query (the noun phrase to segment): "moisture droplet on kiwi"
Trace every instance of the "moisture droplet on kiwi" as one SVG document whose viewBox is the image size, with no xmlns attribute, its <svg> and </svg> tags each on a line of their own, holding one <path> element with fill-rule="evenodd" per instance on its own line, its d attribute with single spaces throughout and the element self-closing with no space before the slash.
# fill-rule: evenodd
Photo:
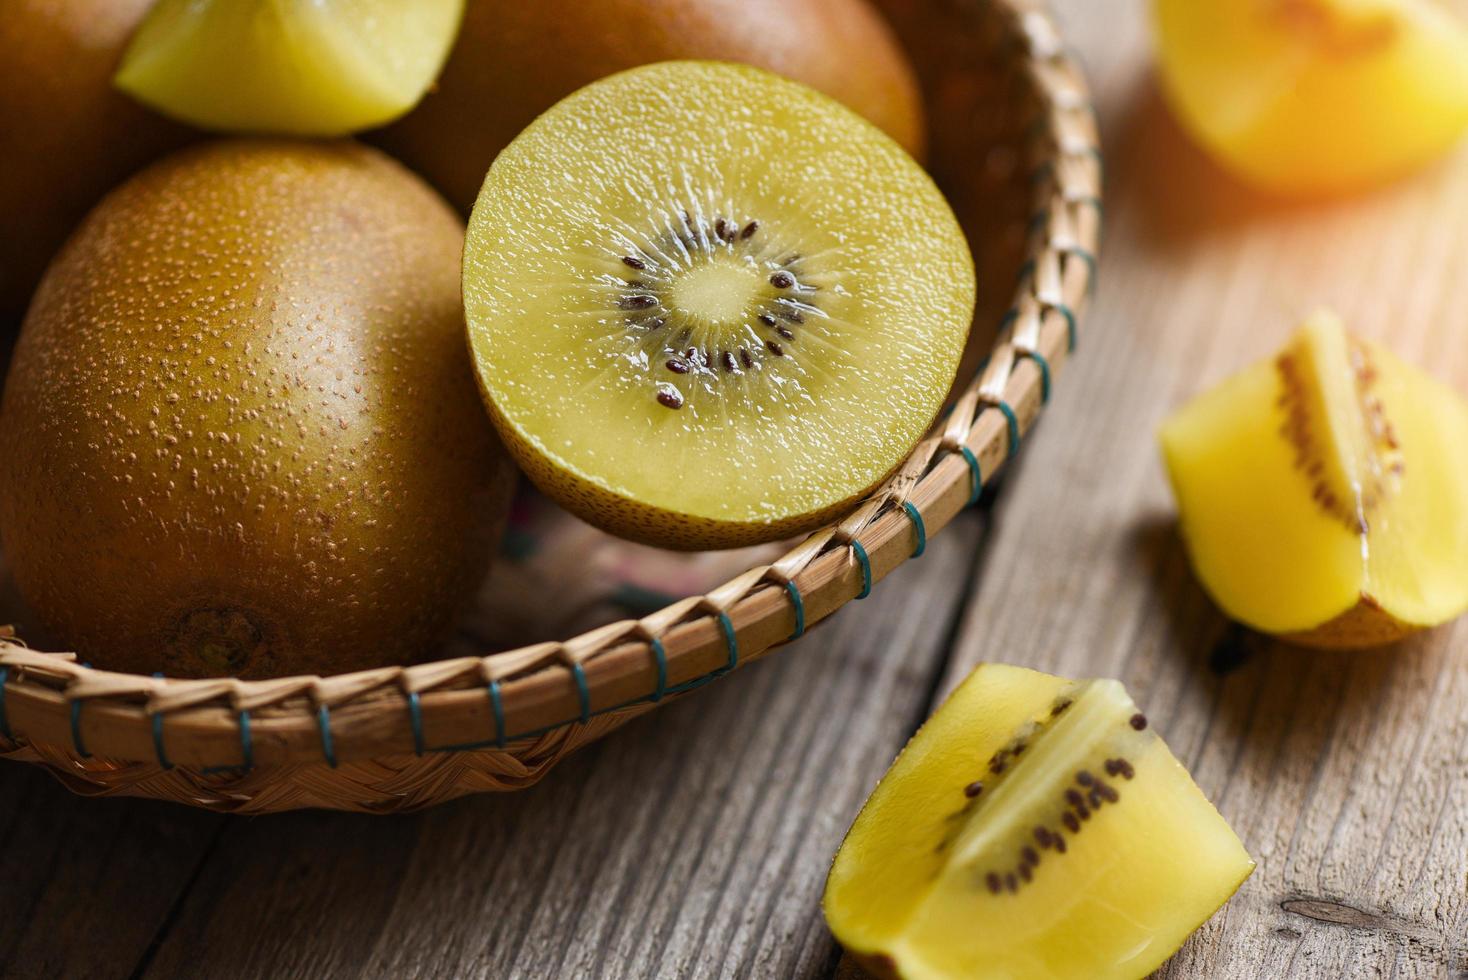
<svg viewBox="0 0 1468 980">
<path fill-rule="evenodd" d="M 972 315 L 974 280 L 968 248 L 948 206 L 921 168 L 884 134 L 828 98 L 761 70 L 722 64 L 678 61 L 636 69 L 586 87 L 543 115 L 495 160 L 471 219 L 463 267 L 466 317 L 482 390 L 502 435 L 532 479 L 569 509 L 615 533 L 670 547 L 725 547 L 788 535 L 816 526 L 887 477 L 928 427 L 950 387 Z"/>
</svg>

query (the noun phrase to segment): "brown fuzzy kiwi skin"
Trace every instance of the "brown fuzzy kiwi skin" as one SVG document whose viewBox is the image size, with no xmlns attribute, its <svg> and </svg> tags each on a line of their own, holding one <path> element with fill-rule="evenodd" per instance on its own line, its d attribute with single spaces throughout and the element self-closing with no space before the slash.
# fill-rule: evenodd
<svg viewBox="0 0 1468 980">
<path fill-rule="evenodd" d="M 370 138 L 427 177 L 465 214 L 471 209 L 488 168 L 501 149 L 542 112 L 583 85 L 631 67 L 667 60 L 715 60 L 748 63 L 793 79 L 832 96 L 878 125 L 921 161 L 925 145 L 921 97 L 916 78 L 889 26 L 865 0 L 469 0 L 460 36 L 435 89 L 406 117 Z"/>
<path fill-rule="evenodd" d="M 3 0 L 0 8 L 0 218 L 0 317 L 20 317 L 48 262 L 80 219 L 105 193 L 137 169 L 192 139 L 190 131 L 144 108 L 113 88 L 111 79 L 132 32 L 151 6 L 153 0 Z"/>
<path fill-rule="evenodd" d="M 1357 650 L 1379 648 L 1399 642 L 1424 629 L 1424 627 L 1399 620 L 1385 609 L 1373 597 L 1363 594 L 1355 605 L 1345 612 L 1321 625 L 1310 630 L 1282 635 L 1282 641 L 1296 646 L 1325 650 Z"/>
<path fill-rule="evenodd" d="M 52 637 L 98 667 L 173 676 L 322 674 L 421 659 L 482 579 L 506 513 L 513 471 L 482 409 L 464 347 L 458 272 L 463 226 L 427 185 L 378 152 L 355 144 L 232 141 L 202 145 L 159 162 L 105 198 L 71 239 L 44 278 L 21 333 L 0 408 L 0 536 L 16 582 Z"/>
</svg>

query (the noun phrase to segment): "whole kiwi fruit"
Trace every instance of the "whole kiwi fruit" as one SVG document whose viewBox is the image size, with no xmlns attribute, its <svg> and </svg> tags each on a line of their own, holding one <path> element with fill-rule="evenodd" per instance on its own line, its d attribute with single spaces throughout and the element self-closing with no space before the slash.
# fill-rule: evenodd
<svg viewBox="0 0 1468 980">
<path fill-rule="evenodd" d="M 602 77 L 636 66 L 667 60 L 699 59 L 742 62 L 773 71 L 830 95 L 881 127 L 915 157 L 922 158 L 925 142 L 920 92 L 911 67 L 882 15 L 862 0 L 468 0 L 460 35 L 437 85 L 412 112 L 373 139 L 429 179 L 461 210 L 467 213 L 494 158 L 532 119 L 570 93 Z"/>
<path fill-rule="evenodd" d="M 110 80 L 132 33 L 147 12 L 153 0 L 4 0 L 0 11 L 0 195 L 4 235 L 0 237 L 0 316 L 20 316 L 47 264 L 84 214 L 107 192 L 140 167 L 188 140 L 190 131 L 147 110 L 114 89 Z"/>
<path fill-rule="evenodd" d="M 199 146 L 158 162 L 113 192 L 91 213 L 48 270 L 22 328 L 0 410 L 0 538 L 17 585 L 51 635 L 100 668 L 187 676 L 329 673 L 421 658 L 481 580 L 506 513 L 512 471 L 478 400 L 466 350 L 458 277 L 463 225 L 435 192 L 383 154 L 357 144 L 230 141 Z"/>
</svg>

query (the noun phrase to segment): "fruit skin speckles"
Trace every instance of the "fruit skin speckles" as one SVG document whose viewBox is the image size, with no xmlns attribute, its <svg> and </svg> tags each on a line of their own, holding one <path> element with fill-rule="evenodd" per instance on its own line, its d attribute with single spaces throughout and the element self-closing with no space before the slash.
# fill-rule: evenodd
<svg viewBox="0 0 1468 980">
<path fill-rule="evenodd" d="M 484 415 L 465 362 L 456 272 L 463 231 L 456 217 L 423 183 L 380 153 L 355 145 L 233 140 L 205 145 L 159 162 L 104 199 L 46 276 L 19 338 L 0 412 L 0 447 L 8 472 L 0 487 L 0 529 L 18 585 L 58 639 L 100 668 L 175 676 L 320 674 L 412 661 L 427 652 L 481 579 L 507 508 L 513 472 Z"/>
</svg>

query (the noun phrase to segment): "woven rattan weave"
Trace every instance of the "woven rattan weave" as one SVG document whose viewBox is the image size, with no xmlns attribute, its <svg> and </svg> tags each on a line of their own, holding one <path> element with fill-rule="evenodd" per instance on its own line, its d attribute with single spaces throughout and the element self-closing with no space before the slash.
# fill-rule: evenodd
<svg viewBox="0 0 1468 980">
<path fill-rule="evenodd" d="M 863 598 L 900 563 L 921 555 L 929 539 L 978 498 L 981 488 L 1019 449 L 1076 344 L 1079 314 L 1093 285 L 1101 212 L 1101 162 L 1085 83 L 1039 0 L 888 0 L 887 6 L 925 77 L 932 129 L 984 133 L 985 157 L 966 166 L 1025 169 L 1014 193 L 1031 195 L 1014 227 L 984 232 L 1012 238 L 1018 282 L 980 371 L 960 385 L 949 410 L 888 483 L 839 522 L 814 534 L 772 564 L 752 568 L 708 594 L 686 598 L 639 620 L 618 622 L 572 638 L 499 653 L 326 677 L 292 677 L 261 681 L 165 679 L 92 670 L 69 655 L 31 651 L 12 633 L 0 634 L 0 756 L 45 765 L 78 794 L 148 796 L 234 813 L 320 807 L 382 812 L 420 807 L 471 792 L 514 789 L 533 783 L 561 757 L 660 703 L 711 682 L 819 623 L 848 601 Z M 963 161 L 951 154 L 934 169 L 956 197 L 962 197 Z M 954 118 L 947 105 L 964 103 L 965 92 L 996 118 Z M 986 243 L 974 241 L 982 270 Z"/>
</svg>

